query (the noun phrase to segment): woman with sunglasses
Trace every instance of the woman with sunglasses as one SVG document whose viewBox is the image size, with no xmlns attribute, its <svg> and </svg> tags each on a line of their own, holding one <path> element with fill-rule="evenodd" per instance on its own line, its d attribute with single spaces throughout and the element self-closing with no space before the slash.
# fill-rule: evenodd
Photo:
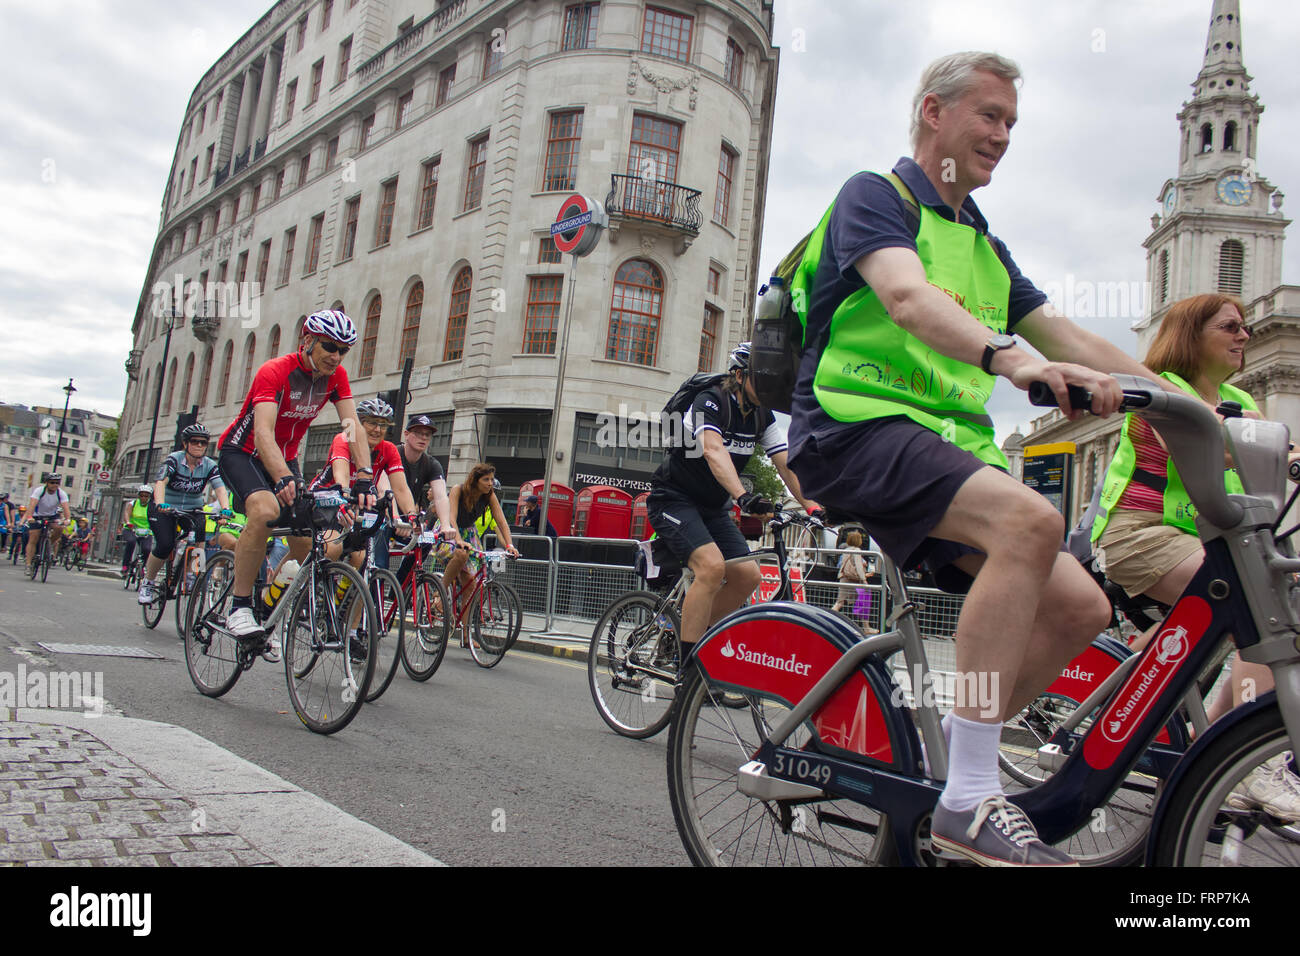
<svg viewBox="0 0 1300 956">
<path fill-rule="evenodd" d="M 1093 525 L 1092 539 L 1099 563 L 1108 578 L 1132 596 L 1145 594 L 1166 605 L 1175 603 L 1202 564 L 1205 555 L 1195 527 L 1195 511 L 1160 436 L 1139 417 L 1127 414 L 1117 450 L 1105 477 L 1099 514 Z M 1167 312 L 1143 363 L 1175 386 L 1215 408 L 1223 401 L 1237 402 L 1248 417 L 1260 417 L 1256 403 L 1248 393 L 1226 382 L 1243 368 L 1245 347 L 1251 336 L 1240 300 L 1221 294 L 1202 294 L 1178 301 Z M 1259 809 L 1278 817 L 1300 823 L 1300 781 L 1280 760 L 1257 769 L 1230 793 L 1229 804 L 1242 809 Z M 1246 663 L 1236 653 L 1232 661 L 1230 679 L 1206 712 L 1211 722 L 1242 702 L 1274 687 L 1269 666 Z M 1225 487 L 1229 493 L 1243 493 L 1242 485 L 1230 461 L 1225 461 Z M 1140 649 L 1149 641 L 1154 629 L 1139 637 L 1134 646 Z"/>
<path fill-rule="evenodd" d="M 154 537 L 155 545 L 146 562 L 145 572 L 138 591 L 138 603 L 149 604 L 157 600 L 158 590 L 155 580 L 159 571 L 173 554 L 178 534 L 188 534 L 192 520 L 187 513 L 203 509 L 205 488 L 211 484 L 225 516 L 230 516 L 228 494 L 215 461 L 205 455 L 211 439 L 204 425 L 195 423 L 182 430 L 182 450 L 172 453 L 165 458 L 153 487 L 153 502 L 149 509 L 149 525 Z"/>
</svg>

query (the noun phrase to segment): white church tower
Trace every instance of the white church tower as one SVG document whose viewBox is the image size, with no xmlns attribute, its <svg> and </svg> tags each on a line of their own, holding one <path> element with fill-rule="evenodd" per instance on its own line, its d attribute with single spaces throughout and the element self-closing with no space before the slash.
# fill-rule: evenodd
<svg viewBox="0 0 1300 956">
<path fill-rule="evenodd" d="M 1177 177 L 1165 181 L 1156 197 L 1162 208 L 1152 219 L 1153 230 L 1146 240 L 1152 313 L 1136 324 L 1139 358 L 1144 355 L 1168 307 L 1182 298 L 1207 291 L 1234 295 L 1248 305 L 1280 287 L 1284 230 L 1289 221 L 1281 213 L 1283 194 L 1260 174 L 1256 162 L 1262 104 L 1250 88 L 1251 78 L 1244 67 L 1239 0 L 1214 0 L 1202 67 L 1193 84 L 1193 97 L 1179 111 L 1179 160 Z"/>
</svg>

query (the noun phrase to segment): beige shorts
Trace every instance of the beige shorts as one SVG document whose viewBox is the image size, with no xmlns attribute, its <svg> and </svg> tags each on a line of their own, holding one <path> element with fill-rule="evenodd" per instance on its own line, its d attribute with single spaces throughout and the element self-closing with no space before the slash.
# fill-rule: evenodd
<svg viewBox="0 0 1300 956">
<path fill-rule="evenodd" d="M 1111 581 L 1122 587 L 1131 598 L 1143 594 L 1189 557 L 1202 552 L 1202 544 L 1197 536 L 1163 523 L 1161 515 L 1154 512 L 1124 509 L 1113 513 L 1095 549 L 1100 567 Z"/>
</svg>

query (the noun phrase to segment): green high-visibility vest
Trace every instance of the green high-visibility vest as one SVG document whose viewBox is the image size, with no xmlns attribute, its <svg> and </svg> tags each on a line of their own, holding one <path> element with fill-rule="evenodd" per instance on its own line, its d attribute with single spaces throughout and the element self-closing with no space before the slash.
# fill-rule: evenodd
<svg viewBox="0 0 1300 956">
<path fill-rule="evenodd" d="M 138 530 L 148 532 L 149 530 L 148 515 L 148 503 L 141 504 L 138 499 L 132 505 L 129 515 L 129 524 Z"/>
<path fill-rule="evenodd" d="M 1006 469 L 1007 461 L 995 442 L 993 422 L 984 409 L 997 378 L 978 367 L 938 353 L 894 322 L 872 288 L 863 286 L 841 302 L 832 315 L 828 339 L 814 376 L 813 391 L 823 409 L 834 419 L 848 423 L 902 415 L 935 432 L 989 464 Z M 968 225 L 950 221 L 922 203 L 916 249 L 930 283 L 942 290 L 993 333 L 1006 333 L 1011 278 L 985 235 Z M 810 265 L 814 275 L 831 215 L 827 214 L 809 239 L 808 254 L 799 271 Z"/>
<path fill-rule="evenodd" d="M 1106 528 L 1111 513 L 1133 479 L 1136 466 L 1136 454 L 1130 434 L 1133 412 L 1125 416 L 1118 447 L 1105 476 L 1100 509 L 1092 527 L 1091 541 L 1098 541 Z M 1163 522 L 1193 535 L 1197 533 L 1195 524 L 1196 510 L 1187 493 L 1172 458 L 1168 458 L 1167 476 L 1163 494 Z M 1251 395 L 1227 383 L 1220 385 L 1219 400 L 1236 401 L 1246 410 L 1259 411 Z M 1230 494 L 1243 494 L 1244 489 L 1236 471 L 1228 468 L 1225 472 L 1225 489 Z M 1171 382 L 1193 397 L 1199 397 L 1191 385 L 1173 372 L 1162 372 L 1161 377 Z"/>
</svg>

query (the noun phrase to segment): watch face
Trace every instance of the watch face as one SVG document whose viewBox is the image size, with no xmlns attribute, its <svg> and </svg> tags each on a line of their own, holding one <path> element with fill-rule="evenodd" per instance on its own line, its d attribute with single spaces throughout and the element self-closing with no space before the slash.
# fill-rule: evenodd
<svg viewBox="0 0 1300 956">
<path fill-rule="evenodd" d="M 1251 182 L 1236 174 L 1226 176 L 1219 180 L 1217 186 L 1217 195 L 1222 202 L 1229 205 L 1243 205 L 1250 200 L 1252 190 Z"/>
<path fill-rule="evenodd" d="M 1175 188 L 1170 187 L 1165 194 L 1163 201 L 1163 212 L 1166 217 L 1172 214 L 1176 204 L 1177 192 Z"/>
<path fill-rule="evenodd" d="M 1014 337 L 1006 334 L 995 334 L 988 340 L 988 345 L 999 350 L 1009 348 L 1015 345 L 1015 341 Z"/>
</svg>

